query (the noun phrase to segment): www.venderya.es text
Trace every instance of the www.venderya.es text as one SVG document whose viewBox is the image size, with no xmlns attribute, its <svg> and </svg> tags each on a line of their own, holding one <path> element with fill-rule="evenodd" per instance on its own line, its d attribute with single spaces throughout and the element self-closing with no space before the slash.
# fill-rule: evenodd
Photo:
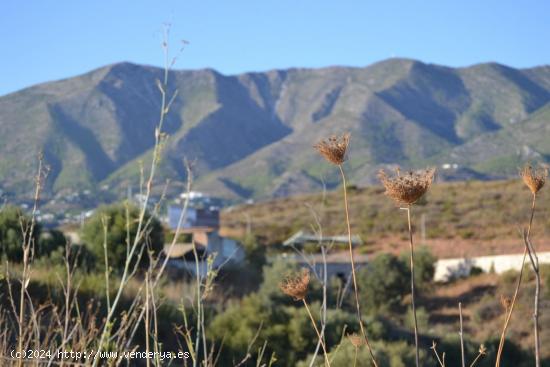
<svg viewBox="0 0 550 367">
<path fill-rule="evenodd" d="M 39 360 L 55 360 L 80 361 L 98 359 L 114 359 L 112 360 L 125 359 L 129 360 L 136 359 L 152 359 L 164 361 L 164 360 L 187 359 L 190 357 L 189 352 L 182 352 L 184 351 L 174 352 L 169 351 L 163 352 L 127 351 L 123 352 L 111 351 L 96 351 L 92 350 L 88 351 L 74 351 L 66 350 L 60 351 L 40 350 L 32 350 L 17 351 L 13 350 L 10 353 L 10 357 L 14 359 Z"/>
</svg>

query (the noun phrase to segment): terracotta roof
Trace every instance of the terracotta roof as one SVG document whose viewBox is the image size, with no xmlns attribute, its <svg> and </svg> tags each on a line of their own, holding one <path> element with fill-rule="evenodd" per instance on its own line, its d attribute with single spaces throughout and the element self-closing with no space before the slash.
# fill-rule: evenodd
<svg viewBox="0 0 550 367">
<path fill-rule="evenodd" d="M 171 246 L 171 244 L 165 244 L 164 251 L 165 255 L 169 257 L 170 258 L 179 258 L 192 251 L 193 249 L 193 244 L 191 243 L 178 243 Z M 204 246 L 200 244 L 196 244 L 196 248 L 203 247 L 205 247 Z"/>
</svg>

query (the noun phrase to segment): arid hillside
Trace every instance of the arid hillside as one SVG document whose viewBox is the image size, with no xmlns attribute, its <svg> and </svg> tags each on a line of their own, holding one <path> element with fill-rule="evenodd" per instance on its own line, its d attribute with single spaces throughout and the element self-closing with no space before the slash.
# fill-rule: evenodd
<svg viewBox="0 0 550 367">
<path fill-rule="evenodd" d="M 519 230 L 527 224 L 531 202 L 531 194 L 519 178 L 515 180 L 484 182 L 435 183 L 422 201 L 413 207 L 415 236 L 417 243 L 428 245 L 437 257 L 442 258 L 521 252 L 523 248 Z M 276 245 L 300 230 L 312 232 L 318 228 L 317 219 L 324 235 L 337 235 L 346 233 L 341 189 L 324 193 L 297 196 L 229 208 L 222 215 L 223 232 L 228 235 L 239 237 L 244 235 L 248 225 L 252 233 L 260 237 L 266 245 Z M 352 231 L 362 237 L 364 244 L 359 251 L 370 253 L 382 251 L 400 252 L 407 247 L 406 214 L 384 195 L 382 186 L 362 189 L 350 188 L 350 208 Z M 550 205 L 546 186 L 540 193 L 533 231 L 534 242 L 541 251 L 550 249 Z"/>
</svg>

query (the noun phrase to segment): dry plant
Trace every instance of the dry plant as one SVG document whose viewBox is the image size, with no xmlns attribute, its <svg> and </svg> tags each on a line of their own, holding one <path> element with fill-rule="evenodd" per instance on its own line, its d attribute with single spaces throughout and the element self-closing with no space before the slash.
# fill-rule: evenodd
<svg viewBox="0 0 550 367">
<path fill-rule="evenodd" d="M 357 365 L 357 361 L 358 353 L 359 348 L 365 344 L 364 339 L 363 337 L 355 333 L 347 335 L 350 342 L 354 348 L 354 361 L 353 365 L 354 367 Z"/>
<path fill-rule="evenodd" d="M 432 346 L 429 348 L 433 351 L 440 366 L 441 367 L 446 367 L 445 362 L 445 352 L 442 353 L 441 356 L 439 354 L 436 347 L 437 347 L 437 343 L 434 341 L 432 341 Z"/>
<path fill-rule="evenodd" d="M 402 209 L 407 211 L 410 251 L 411 289 L 411 301 L 413 314 L 415 341 L 415 352 L 416 366 L 420 367 L 419 354 L 418 327 L 417 321 L 415 299 L 414 264 L 414 252 L 413 235 L 411 221 L 411 206 L 421 198 L 427 191 L 431 185 L 435 172 L 435 168 L 429 168 L 420 172 L 409 171 L 406 175 L 401 175 L 398 168 L 395 176 L 389 176 L 385 171 L 380 170 L 378 176 L 385 188 L 385 194 L 392 199 L 399 205 L 407 205 Z"/>
<path fill-rule="evenodd" d="M 440 367 L 446 367 L 445 356 L 445 352 L 444 352 L 440 355 L 437 350 L 437 343 L 434 341 L 432 341 L 432 345 L 430 348 L 433 352 L 436 357 L 438 363 Z M 477 355 L 469 366 L 470 367 L 474 367 L 481 358 L 486 355 L 486 348 L 483 343 L 479 347 Z"/>
<path fill-rule="evenodd" d="M 123 352 L 133 352 L 142 346 L 148 354 L 153 351 L 155 358 L 146 360 L 146 365 L 163 365 L 160 355 L 163 347 L 159 338 L 159 321 L 158 310 L 165 300 L 160 296 L 159 287 L 169 260 L 167 256 L 155 256 L 151 248 L 150 237 L 152 219 L 159 214 L 169 184 L 167 182 L 157 203 L 152 203 L 153 184 L 168 136 L 163 130 L 164 122 L 177 95 L 177 91 L 170 94 L 168 84 L 169 72 L 176 58 L 169 58 L 168 39 L 169 26 L 164 29 L 163 47 L 165 59 L 165 65 L 162 80 L 156 82 L 161 98 L 159 119 L 155 132 L 155 142 L 148 172 L 140 163 L 140 194 L 144 199 L 140 202 L 136 233 L 131 235 L 132 220 L 129 203 L 125 202 L 126 222 L 126 254 L 121 275 L 113 276 L 108 253 L 108 218 L 101 217 L 103 233 L 103 253 L 105 292 L 99 296 L 105 298 L 105 304 L 92 299 L 83 306 L 78 298 L 82 279 L 77 272 L 79 253 L 74 254 L 70 242 L 65 245 L 63 271 L 59 274 L 55 272 L 62 291 L 62 300 L 55 303 L 50 293 L 48 301 L 41 304 L 31 298 L 28 289 L 31 280 L 35 243 L 36 216 L 44 183 L 48 170 L 41 154 L 35 181 L 34 204 L 28 221 L 21 219 L 20 224 L 23 237 L 21 245 L 23 260 L 20 267 L 12 270 L 7 262 L 5 268 L 8 309 L 0 308 L 0 353 L 1 365 L 27 366 L 31 362 L 24 358 L 23 350 L 45 350 L 50 352 L 45 359 L 31 361 L 36 365 L 96 366 L 101 365 L 117 366 L 128 363 Z M 215 366 L 221 354 L 216 355 L 214 345 L 208 346 L 205 328 L 205 302 L 212 293 L 217 272 L 213 267 L 215 255 L 209 255 L 203 265 L 194 247 L 196 271 L 195 291 L 191 297 L 192 310 L 197 316 L 196 326 L 189 325 L 186 311 L 182 303 L 184 325 L 176 329 L 181 330 L 194 366 Z M 190 198 L 187 194 L 170 248 L 176 245 L 187 211 Z M 88 354 L 79 360 L 70 360 L 57 355 L 68 349 L 80 353 L 93 351 L 93 355 Z M 185 160 L 187 175 L 186 193 L 190 193 L 193 178 L 191 164 Z M 134 339 L 140 329 L 145 332 L 144 346 L 135 345 Z M 149 267 L 140 270 L 138 261 L 143 255 L 149 258 Z M 128 294 L 129 287 L 133 292 L 129 307 L 123 306 L 122 298 Z M 258 366 L 262 363 L 267 345 L 267 341 L 258 351 Z M 10 354 L 13 342 L 19 355 L 14 359 Z M 118 353 L 117 357 L 101 358 L 104 353 Z M 275 361 L 274 353 L 268 361 L 270 367 Z M 13 278 L 20 282 L 20 287 L 14 287 Z M 148 220 L 146 214 L 152 205 L 151 214 Z M 255 342 L 255 338 L 251 341 L 250 349 Z"/>
<path fill-rule="evenodd" d="M 279 286 L 282 292 L 291 297 L 296 301 L 302 301 L 310 319 L 313 327 L 317 335 L 322 347 L 325 361 L 325 365 L 330 367 L 330 362 L 324 339 L 319 330 L 306 300 L 310 278 L 310 274 L 309 269 L 303 268 L 300 274 L 289 276 L 280 283 Z"/>
<path fill-rule="evenodd" d="M 533 315 L 535 335 L 535 346 L 536 366 L 540 367 L 540 348 L 538 316 L 540 289 L 540 276 L 537 255 L 530 241 L 530 237 L 536 206 L 537 195 L 544 185 L 548 174 L 547 168 L 541 167 L 536 169 L 527 163 L 520 172 L 520 177 L 531 192 L 532 196 L 531 211 L 527 229 L 523 231 L 523 236 L 525 247 L 521 263 L 521 267 L 514 292 L 507 311 L 503 328 L 500 339 L 495 366 L 499 367 L 506 334 L 515 305 L 519 289 L 521 285 L 526 257 L 528 254 L 536 277 L 535 306 Z"/>
<path fill-rule="evenodd" d="M 378 367 L 367 333 L 363 324 L 362 315 L 360 307 L 358 285 L 357 285 L 355 264 L 353 251 L 351 229 L 349 214 L 349 207 L 347 195 L 347 186 L 346 177 L 343 168 L 343 164 L 347 158 L 347 152 L 351 135 L 347 133 L 340 136 L 332 136 L 325 140 L 319 142 L 313 147 L 329 162 L 338 166 L 341 175 L 344 197 L 344 203 L 348 236 L 349 251 L 352 274 L 352 278 L 354 289 L 357 317 L 361 332 L 364 338 L 372 361 L 375 367 Z"/>
<path fill-rule="evenodd" d="M 38 164 L 37 173 L 35 177 L 35 187 L 33 205 L 30 222 L 24 221 L 21 216 L 20 221 L 21 230 L 23 235 L 22 246 L 23 257 L 20 281 L 19 308 L 19 314 L 17 318 L 18 328 L 18 345 L 17 350 L 21 356 L 26 347 L 25 339 L 25 330 L 27 326 L 26 300 L 27 296 L 30 299 L 27 289 L 30 281 L 31 264 L 33 260 L 35 247 L 34 237 L 36 225 L 36 217 L 41 196 L 45 180 L 50 169 L 44 163 L 44 155 L 40 153 L 38 159 Z M 31 313 L 31 321 L 34 314 L 32 308 L 32 303 L 28 303 Z M 18 366 L 22 366 L 23 360 L 21 357 L 18 362 Z"/>
</svg>

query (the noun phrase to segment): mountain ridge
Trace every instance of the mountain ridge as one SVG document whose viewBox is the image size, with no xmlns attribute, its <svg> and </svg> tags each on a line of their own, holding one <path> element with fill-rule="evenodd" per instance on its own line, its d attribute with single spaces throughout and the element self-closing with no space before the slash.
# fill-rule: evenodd
<svg viewBox="0 0 550 367">
<path fill-rule="evenodd" d="M 348 168 L 352 182 L 361 185 L 372 183 L 378 168 L 398 164 L 413 168 L 429 164 L 457 163 L 460 169 L 442 175 L 448 179 L 475 178 L 501 178 L 511 175 L 522 162 L 529 160 L 549 161 L 550 152 L 550 65 L 516 69 L 497 63 L 486 63 L 457 68 L 425 63 L 415 60 L 393 58 L 362 67 L 331 66 L 322 68 L 293 68 L 225 75 L 212 69 L 174 70 L 169 73 L 169 90 L 179 92 L 166 121 L 165 130 L 171 137 L 166 147 L 160 169 L 160 178 L 184 179 L 183 156 L 195 160 L 199 188 L 230 198 L 267 197 L 314 191 L 339 184 L 336 177 L 310 146 L 318 140 L 331 134 L 350 131 L 352 135 Z M 163 69 L 123 62 L 104 66 L 78 76 L 29 87 L 0 97 L 0 153 L 4 158 L 0 166 L 0 188 L 18 193 L 27 190 L 32 182 L 33 154 L 42 149 L 53 170 L 46 189 L 53 195 L 73 190 L 92 189 L 101 183 L 120 188 L 138 183 L 138 161 L 150 159 L 161 100 L 154 81 L 162 76 Z"/>
</svg>

